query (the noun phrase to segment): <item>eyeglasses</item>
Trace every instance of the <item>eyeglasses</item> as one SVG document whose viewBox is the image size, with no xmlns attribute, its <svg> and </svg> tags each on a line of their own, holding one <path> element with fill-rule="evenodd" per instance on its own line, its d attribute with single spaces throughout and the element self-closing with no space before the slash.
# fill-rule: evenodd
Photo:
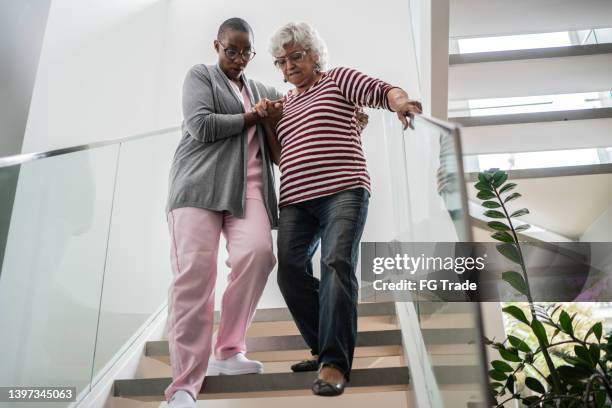
<svg viewBox="0 0 612 408">
<path fill-rule="evenodd" d="M 238 51 L 232 48 L 228 48 L 223 45 L 219 40 L 218 42 L 219 44 L 224 51 L 225 55 L 230 59 L 232 60 L 236 59 L 236 57 L 240 56 L 243 61 L 247 62 L 251 60 L 255 57 L 256 53 L 255 51 L 248 50 L 244 50 L 239 53 Z"/>
<path fill-rule="evenodd" d="M 280 57 L 275 59 L 274 64 L 277 68 L 281 69 L 285 67 L 288 61 L 290 61 L 293 63 L 298 63 L 303 61 L 305 56 L 308 52 L 309 51 L 297 51 L 285 57 Z"/>
</svg>

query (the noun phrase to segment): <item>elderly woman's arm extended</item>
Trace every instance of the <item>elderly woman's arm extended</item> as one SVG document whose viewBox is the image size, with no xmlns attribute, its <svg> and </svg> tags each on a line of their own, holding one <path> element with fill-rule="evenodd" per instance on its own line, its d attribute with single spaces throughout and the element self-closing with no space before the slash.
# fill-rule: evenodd
<svg viewBox="0 0 612 408">
<path fill-rule="evenodd" d="M 422 113 L 422 107 L 420 102 L 409 99 L 408 95 L 402 88 L 392 88 L 387 94 L 387 102 L 391 110 L 397 113 L 398 117 L 404 126 L 404 130 L 408 127 L 412 128 L 412 118 L 415 113 Z M 410 118 L 410 121 L 406 118 Z"/>
<path fill-rule="evenodd" d="M 412 117 L 414 113 L 421 113 L 421 103 L 410 100 L 407 93 L 403 90 L 378 79 L 367 75 L 354 69 L 345 67 L 340 67 L 330 71 L 330 74 L 347 100 L 358 106 L 364 106 L 372 108 L 380 108 L 389 109 L 397 113 L 398 117 L 403 124 L 405 128 L 411 125 L 406 117 Z"/>
</svg>

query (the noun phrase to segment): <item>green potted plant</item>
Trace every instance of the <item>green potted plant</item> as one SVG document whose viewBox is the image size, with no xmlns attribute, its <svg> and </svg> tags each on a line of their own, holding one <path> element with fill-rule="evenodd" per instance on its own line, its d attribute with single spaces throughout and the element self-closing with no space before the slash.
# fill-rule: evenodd
<svg viewBox="0 0 612 408">
<path fill-rule="evenodd" d="M 491 220 L 486 224 L 494 231 L 491 237 L 500 242 L 496 247 L 499 253 L 516 265 L 518 270 L 509 270 L 502 274 L 502 279 L 527 299 L 527 313 L 512 303 L 501 310 L 515 320 L 536 339 L 535 347 L 523 339 L 510 335 L 500 343 L 486 338 L 486 343 L 499 352 L 501 359 L 492 361 L 489 373 L 492 380 L 490 384 L 493 406 L 501 407 L 508 401 L 517 400 L 530 407 L 612 407 L 612 334 L 604 335 L 601 321 L 593 324 L 583 336 L 578 336 L 576 328 L 579 322 L 579 315 L 567 313 L 560 305 L 538 305 L 533 300 L 529 284 L 529 278 L 517 232 L 528 230 L 529 224 L 514 225 L 517 218 L 530 213 L 527 207 L 512 211 L 508 208 L 508 203 L 521 197 L 520 193 L 514 191 L 516 184 L 508 181 L 508 173 L 497 169 L 491 169 L 480 173 L 475 187 L 478 191 L 477 197 L 487 209 L 483 214 Z M 519 391 L 517 387 L 517 375 L 526 371 L 536 374 L 524 376 L 524 389 Z M 544 361 L 544 370 L 538 368 L 540 358 Z"/>
</svg>

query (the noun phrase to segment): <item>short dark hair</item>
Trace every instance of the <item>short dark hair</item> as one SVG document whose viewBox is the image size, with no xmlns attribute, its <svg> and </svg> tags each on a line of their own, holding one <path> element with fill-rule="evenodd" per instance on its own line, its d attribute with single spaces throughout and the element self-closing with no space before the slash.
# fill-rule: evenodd
<svg viewBox="0 0 612 408">
<path fill-rule="evenodd" d="M 248 33 L 254 38 L 254 33 L 250 25 L 242 18 L 235 17 L 226 20 L 220 25 L 217 36 L 217 40 L 221 40 L 223 35 L 229 30 L 233 30 Z"/>
</svg>

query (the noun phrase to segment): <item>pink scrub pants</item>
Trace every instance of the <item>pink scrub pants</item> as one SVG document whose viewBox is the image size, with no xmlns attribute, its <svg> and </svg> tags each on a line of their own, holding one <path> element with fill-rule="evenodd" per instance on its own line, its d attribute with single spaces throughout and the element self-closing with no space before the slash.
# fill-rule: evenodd
<svg viewBox="0 0 612 408">
<path fill-rule="evenodd" d="M 180 389 L 188 391 L 196 399 L 203 383 L 212 347 L 214 316 L 214 299 L 217 270 L 217 259 L 220 236 L 222 232 L 226 240 L 228 256 L 226 263 L 231 270 L 221 304 L 221 314 L 214 351 L 216 359 L 226 359 L 240 352 L 246 352 L 245 336 L 270 273 L 276 262 L 273 250 L 270 224 L 263 201 L 246 198 L 245 218 L 237 218 L 225 212 L 220 212 L 191 207 L 179 208 L 170 212 L 167 217 L 171 240 L 171 257 L 173 276 L 168 295 L 168 339 L 173 381 L 165 390 L 166 401 L 170 399 L 173 393 Z"/>
</svg>

